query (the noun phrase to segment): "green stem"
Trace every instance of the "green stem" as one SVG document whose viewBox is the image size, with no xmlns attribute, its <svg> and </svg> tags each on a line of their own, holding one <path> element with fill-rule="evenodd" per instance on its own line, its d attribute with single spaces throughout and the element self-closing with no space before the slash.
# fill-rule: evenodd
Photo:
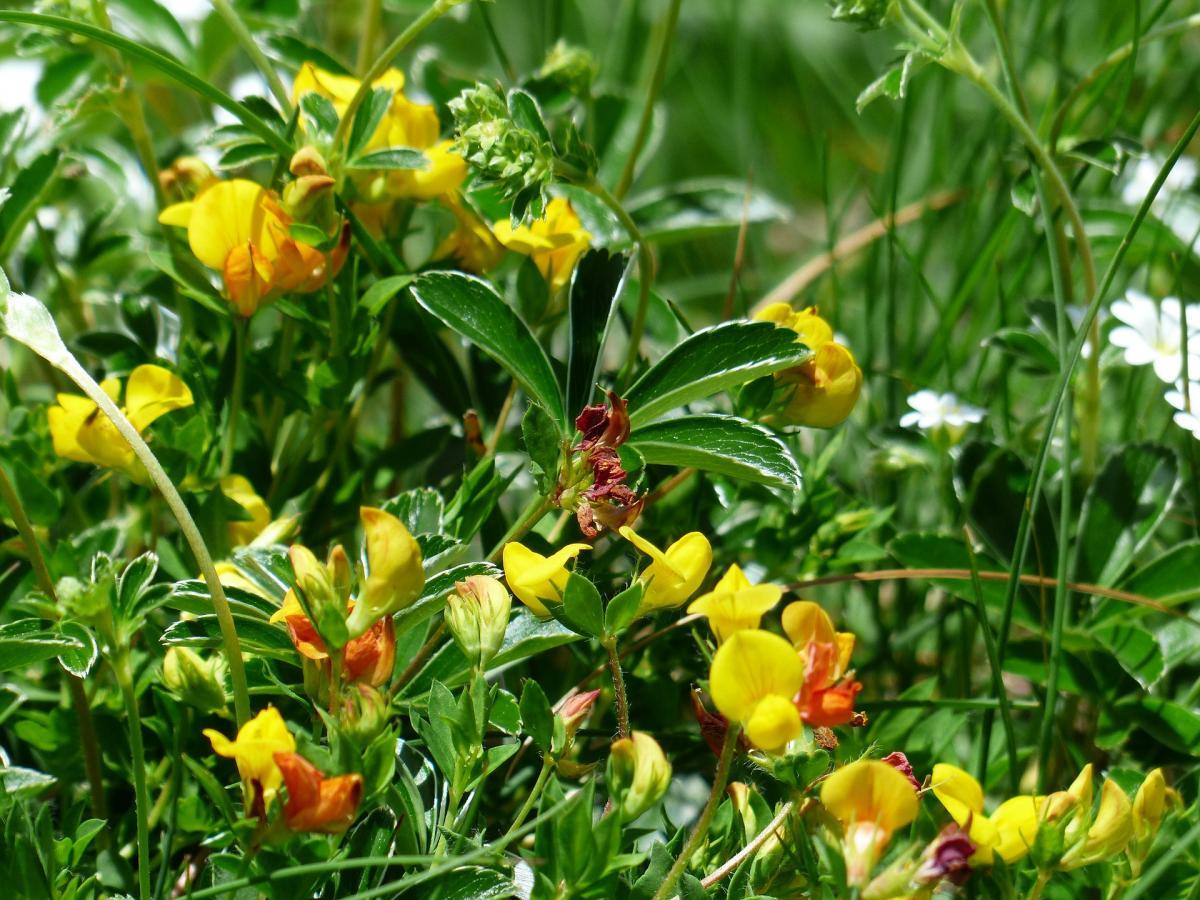
<svg viewBox="0 0 1200 900">
<path fill-rule="evenodd" d="M 492 549 L 488 556 L 488 561 L 493 563 L 499 560 L 506 544 L 523 536 L 553 507 L 553 503 L 547 498 L 536 496 L 531 501 L 524 512 L 520 515 L 508 531 Z"/>
<path fill-rule="evenodd" d="M 211 0 L 213 7 L 221 17 L 251 61 L 264 77 L 270 90 L 280 105 L 286 119 L 291 118 L 293 110 L 290 97 L 277 72 L 260 48 L 257 42 L 238 13 L 227 0 Z"/>
<path fill-rule="evenodd" d="M 137 837 L 137 870 L 140 898 L 148 900 L 151 891 L 150 852 L 148 817 L 150 802 L 146 783 L 145 758 L 140 717 L 128 647 L 116 647 L 112 663 L 121 692 L 128 721 L 134 790 Z"/>
<path fill-rule="evenodd" d="M 1053 873 L 1049 870 L 1044 871 L 1039 871 L 1036 882 L 1028 896 L 1028 900 L 1040 900 L 1046 886 L 1049 882 Z"/>
<path fill-rule="evenodd" d="M 415 20 L 388 46 L 363 75 L 360 84 L 341 117 L 332 142 L 335 149 L 342 147 L 347 137 L 356 112 L 371 90 L 374 82 L 385 73 L 393 60 L 418 36 L 439 18 L 465 0 L 436 0 Z"/>
<path fill-rule="evenodd" d="M 543 759 L 543 766 L 525 801 L 513 822 L 505 833 L 506 838 L 518 830 L 538 801 L 555 766 L 554 760 L 547 755 Z"/>
<path fill-rule="evenodd" d="M 618 737 L 627 738 L 630 734 L 630 725 L 628 699 L 616 636 L 604 639 L 603 644 L 608 656 L 608 664 L 611 675 L 614 691 L 618 724 Z"/>
<path fill-rule="evenodd" d="M 122 412 L 72 355 L 67 354 L 63 359 L 50 359 L 95 402 L 121 434 L 145 468 L 175 517 L 208 587 L 220 628 L 233 691 L 236 716 L 239 726 L 248 720 L 250 709 L 245 670 L 238 637 L 227 599 L 204 540 L 176 487 L 144 440 Z"/>
<path fill-rule="evenodd" d="M 231 473 L 236 444 L 238 423 L 240 417 L 244 390 L 245 355 L 246 351 L 246 335 L 248 328 L 248 319 L 236 315 L 233 321 L 234 355 L 234 370 L 224 447 L 220 470 L 221 475 L 225 476 Z"/>
<path fill-rule="evenodd" d="M 82 680 L 68 671 L 66 677 L 73 708 L 77 717 L 85 771 L 88 781 L 92 812 L 98 818 L 107 818 L 106 806 L 100 753 L 90 708 Z M 0 498 L 8 508 L 27 554 L 38 585 L 57 609 L 59 605 L 54 582 L 50 574 L 42 549 L 21 501 L 3 466 L 0 466 Z"/>
<path fill-rule="evenodd" d="M 697 823 L 664 880 L 653 896 L 653 900 L 663 900 L 671 895 L 672 890 L 686 869 L 689 861 L 706 836 L 713 817 L 725 791 L 733 759 L 741 732 L 741 726 L 730 722 L 726 733 L 709 797 Z"/>
<path fill-rule="evenodd" d="M 639 289 L 638 304 L 630 327 L 626 357 L 617 378 L 618 385 L 625 385 L 636 367 L 648 308 L 650 289 L 655 273 L 654 261 L 648 245 L 636 223 L 624 208 L 620 201 L 598 182 L 593 181 L 585 186 L 587 190 L 603 202 L 616 216 L 637 248 L 639 276 Z"/>
<path fill-rule="evenodd" d="M 680 12 L 681 0 L 671 0 L 664 21 L 662 38 L 657 50 L 656 60 L 633 142 L 614 192 L 617 198 L 623 198 L 631 186 L 635 173 L 638 159 L 648 137 L 653 118 L 654 108 L 664 80 L 669 53 L 674 36 Z"/>
<path fill-rule="evenodd" d="M 359 43 L 355 71 L 361 74 L 365 71 L 371 59 L 376 45 L 381 24 L 382 8 L 382 0 L 367 0 L 364 9 L 363 15 L 362 36 Z"/>
</svg>

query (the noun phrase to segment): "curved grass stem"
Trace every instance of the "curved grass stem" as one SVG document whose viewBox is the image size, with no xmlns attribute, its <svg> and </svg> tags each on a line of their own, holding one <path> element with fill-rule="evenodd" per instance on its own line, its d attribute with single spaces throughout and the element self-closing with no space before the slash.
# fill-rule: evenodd
<svg viewBox="0 0 1200 900">
<path fill-rule="evenodd" d="M 270 91 L 280 105 L 286 120 L 291 118 L 293 111 L 290 97 L 277 72 L 265 55 L 235 8 L 226 0 L 211 0 L 213 6 L 251 61 L 263 76 Z"/>
</svg>

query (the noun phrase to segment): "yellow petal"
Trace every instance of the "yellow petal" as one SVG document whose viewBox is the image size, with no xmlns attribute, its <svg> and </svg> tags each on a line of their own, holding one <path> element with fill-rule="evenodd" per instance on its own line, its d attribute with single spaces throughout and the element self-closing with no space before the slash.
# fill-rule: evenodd
<svg viewBox="0 0 1200 900">
<path fill-rule="evenodd" d="M 832 341 L 821 346 L 808 362 L 777 375 L 779 383 L 792 391 L 781 417 L 790 424 L 821 428 L 832 428 L 848 418 L 860 395 L 863 379 L 862 373 L 849 349 Z"/>
<path fill-rule="evenodd" d="M 1148 774 L 1138 790 L 1132 806 L 1131 813 L 1134 830 L 1139 841 L 1145 841 L 1156 833 L 1161 823 L 1166 807 L 1166 784 L 1161 768 L 1156 768 Z"/>
<path fill-rule="evenodd" d="M 362 506 L 360 514 L 364 530 L 369 571 L 365 588 L 359 598 L 361 604 L 375 604 L 377 614 L 390 614 L 407 607 L 419 597 L 425 582 L 420 546 L 402 522 L 395 516 L 380 509 Z"/>
<path fill-rule="evenodd" d="M 286 235 L 286 225 L 280 234 L 282 214 L 266 189 L 249 180 L 235 179 L 216 183 L 202 191 L 194 201 L 188 229 L 189 246 L 200 261 L 211 268 L 223 270 L 229 253 L 236 247 L 252 244 L 269 259 L 277 253 L 277 241 Z"/>
<path fill-rule="evenodd" d="M 221 489 L 225 496 L 237 503 L 250 515 L 250 520 L 229 521 L 227 525 L 231 542 L 235 545 L 250 544 L 271 522 L 271 512 L 263 498 L 257 494 L 249 480 L 239 474 L 229 474 L 220 480 Z"/>
<path fill-rule="evenodd" d="M 789 303 L 780 302 L 768 305 L 752 316 L 755 320 L 771 322 L 781 327 L 791 328 L 796 313 Z"/>
<path fill-rule="evenodd" d="M 47 418 L 55 453 L 68 460 L 95 464 L 95 459 L 79 444 L 78 435 L 80 430 L 90 416 L 98 411 L 97 405 L 89 399 L 78 395 L 58 394 L 58 406 L 50 407 L 47 411 Z"/>
<path fill-rule="evenodd" d="M 713 591 L 698 597 L 688 608 L 688 613 L 704 615 L 719 641 L 723 641 L 736 631 L 751 628 L 757 628 L 763 615 L 777 604 L 784 591 L 778 585 L 751 585 L 739 567 L 735 564 L 726 572 Z"/>
<path fill-rule="evenodd" d="M 714 588 L 714 592 L 734 592 L 752 587 L 751 583 L 740 566 L 735 563 L 729 566 L 725 573 L 718 581 Z"/>
<path fill-rule="evenodd" d="M 1019 796 L 1005 801 L 994 812 L 990 818 L 997 831 L 997 842 L 994 849 L 1007 863 L 1012 863 L 1026 855 L 1036 836 L 1040 823 L 1040 804 L 1037 798 L 1030 796 Z"/>
<path fill-rule="evenodd" d="M 872 823 L 889 836 L 897 829 L 911 822 L 916 816 L 918 809 L 917 794 L 908 778 L 888 764 L 879 760 L 859 760 L 842 767 L 826 778 L 821 787 L 821 801 L 828 811 L 846 826 L 866 822 Z"/>
<path fill-rule="evenodd" d="M 758 630 L 737 631 L 717 650 L 710 672 L 710 693 L 719 711 L 729 719 L 745 723 L 754 712 L 756 706 L 766 697 L 775 695 L 791 702 L 804 683 L 803 664 L 789 643 L 775 634 Z"/>
<path fill-rule="evenodd" d="M 1100 802 L 1098 810 L 1091 826 L 1088 830 L 1083 850 L 1085 857 L 1092 861 L 1101 860 L 1122 852 L 1133 835 L 1132 805 L 1123 789 L 1111 778 L 1105 780 L 1101 788 Z"/>
<path fill-rule="evenodd" d="M 545 604 L 549 602 L 559 602 L 561 592 L 569 575 L 564 565 L 582 551 L 591 549 L 590 544 L 574 543 L 562 547 L 550 557 L 546 557 L 514 541 L 506 544 L 503 551 L 502 564 L 510 590 L 537 615 L 547 618 L 551 615 Z"/>
<path fill-rule="evenodd" d="M 126 387 L 126 413 L 136 429 L 141 432 L 156 419 L 166 413 L 193 405 L 193 396 L 189 388 L 175 374 L 164 368 L 154 365 L 140 365 L 130 374 Z"/>
<path fill-rule="evenodd" d="M 778 752 L 803 733 L 803 724 L 798 710 L 793 702 L 778 695 L 771 695 L 764 698 L 756 705 L 745 725 L 746 735 L 752 744 L 768 752 Z"/>
<path fill-rule="evenodd" d="M 788 604 L 783 610 L 782 627 L 795 648 L 803 650 L 811 643 L 835 643 L 837 634 L 832 621 L 822 607 L 811 601 L 803 600 Z"/>
<path fill-rule="evenodd" d="M 158 223 L 187 228 L 190 224 L 194 208 L 194 204 L 191 200 L 170 205 L 162 210 L 158 218 Z"/>
</svg>

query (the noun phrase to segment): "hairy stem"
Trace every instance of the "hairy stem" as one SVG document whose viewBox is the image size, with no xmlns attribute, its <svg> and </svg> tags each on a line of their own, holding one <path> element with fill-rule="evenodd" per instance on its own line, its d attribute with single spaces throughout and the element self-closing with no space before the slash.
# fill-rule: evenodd
<svg viewBox="0 0 1200 900">
<path fill-rule="evenodd" d="M 121 646 L 116 648 L 112 663 L 121 692 L 128 722 L 133 780 L 134 785 L 137 840 L 137 854 L 136 865 L 139 887 L 139 896 L 144 900 L 150 897 L 151 887 L 149 826 L 148 821 L 150 801 L 146 782 L 145 757 L 140 718 L 128 647 Z"/>
<path fill-rule="evenodd" d="M 607 653 L 609 670 L 611 674 L 614 692 L 618 725 L 618 737 L 623 738 L 630 737 L 630 727 L 628 699 L 616 637 L 609 637 L 604 640 L 603 645 Z"/>
</svg>

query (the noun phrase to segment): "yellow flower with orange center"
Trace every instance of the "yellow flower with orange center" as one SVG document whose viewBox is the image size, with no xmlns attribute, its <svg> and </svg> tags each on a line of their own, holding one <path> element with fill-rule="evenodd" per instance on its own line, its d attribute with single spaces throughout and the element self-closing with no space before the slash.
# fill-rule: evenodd
<svg viewBox="0 0 1200 900">
<path fill-rule="evenodd" d="M 231 741 L 216 729 L 204 729 L 203 733 L 210 741 L 216 754 L 235 760 L 247 794 L 247 808 L 254 815 L 261 815 L 279 790 L 283 777 L 275 759 L 275 754 L 295 751 L 295 741 L 278 710 L 270 705 L 239 729 L 236 739 Z"/>
<path fill-rule="evenodd" d="M 772 633 L 760 630 L 740 630 L 735 632 L 718 648 L 711 665 L 709 690 L 716 708 L 730 721 L 741 723 L 750 742 L 766 752 L 779 752 L 802 733 L 803 727 L 794 699 L 804 682 L 803 664 L 788 641 Z"/>
<path fill-rule="evenodd" d="M 64 393 L 57 396 L 58 403 L 47 411 L 48 422 L 55 453 L 66 459 L 121 470 L 140 483 L 146 483 L 148 476 L 131 448 L 116 427 L 89 397 Z M 135 429 L 141 434 L 161 415 L 193 405 L 193 397 L 189 388 L 169 370 L 153 365 L 142 365 L 132 370 L 125 384 L 123 411 Z M 118 405 L 121 399 L 121 380 L 109 377 L 100 383 L 101 389 Z"/>
<path fill-rule="evenodd" d="M 797 701 L 803 720 L 809 725 L 830 727 L 846 724 L 854 717 L 854 702 L 862 685 L 847 675 L 856 637 L 851 633 L 837 632 L 828 614 L 818 605 L 810 601 L 790 603 L 784 610 L 781 624 L 803 662 L 805 673 L 805 683 Z"/>
</svg>

